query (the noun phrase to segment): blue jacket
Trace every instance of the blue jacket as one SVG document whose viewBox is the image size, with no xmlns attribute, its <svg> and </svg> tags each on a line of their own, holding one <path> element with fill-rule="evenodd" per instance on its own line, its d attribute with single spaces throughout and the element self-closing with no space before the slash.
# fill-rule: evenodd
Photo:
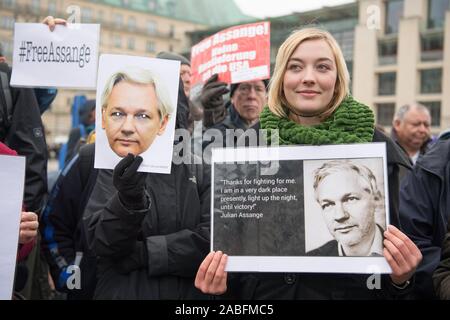
<svg viewBox="0 0 450 320">
<path fill-rule="evenodd" d="M 401 225 L 406 234 L 413 240 L 420 249 L 423 255 L 423 259 L 417 270 L 415 282 L 415 298 L 435 298 L 431 277 L 440 260 L 441 247 L 446 231 L 447 222 L 450 217 L 450 140 L 444 140 L 436 143 L 430 151 L 417 161 L 413 171 L 402 180 L 400 195 L 400 219 Z"/>
</svg>

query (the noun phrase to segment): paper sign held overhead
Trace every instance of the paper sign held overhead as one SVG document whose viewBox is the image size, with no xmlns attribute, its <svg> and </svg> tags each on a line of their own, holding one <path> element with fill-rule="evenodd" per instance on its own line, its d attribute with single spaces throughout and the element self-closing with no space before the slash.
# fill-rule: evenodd
<svg viewBox="0 0 450 320">
<path fill-rule="evenodd" d="M 24 87 L 51 87 L 81 89 L 95 89 L 97 77 L 98 51 L 100 31 L 100 24 L 75 24 L 66 26 L 56 25 L 54 32 L 50 31 L 47 25 L 40 23 L 15 23 L 14 35 L 13 68 L 11 80 L 11 86 Z"/>
<path fill-rule="evenodd" d="M 232 27 L 219 32 L 212 36 L 203 40 L 191 48 L 191 64 L 193 72 L 192 78 L 192 82 L 194 86 L 202 84 L 213 74 L 219 74 L 219 80 L 229 83 L 266 79 L 270 77 L 270 22 L 261 22 Z"/>
</svg>

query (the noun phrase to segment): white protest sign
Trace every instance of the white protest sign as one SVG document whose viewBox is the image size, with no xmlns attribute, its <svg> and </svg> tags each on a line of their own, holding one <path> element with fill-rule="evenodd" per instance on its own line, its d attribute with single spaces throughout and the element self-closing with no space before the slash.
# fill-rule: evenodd
<svg viewBox="0 0 450 320">
<path fill-rule="evenodd" d="M 180 61 L 123 55 L 102 54 L 99 63 L 99 74 L 97 86 L 96 107 L 96 137 L 95 168 L 113 169 L 121 159 L 129 153 L 143 156 L 143 162 L 138 171 L 170 174 L 173 154 L 173 146 L 177 109 L 180 66 Z"/>
<path fill-rule="evenodd" d="M 96 86 L 100 24 L 68 24 L 68 26 L 58 25 L 52 33 L 47 25 L 40 23 L 15 23 L 14 36 L 13 69 L 11 80 L 11 86 L 24 87 L 52 87 L 95 90 Z"/>
<path fill-rule="evenodd" d="M 0 213 L 0 300 L 10 300 L 12 296 L 19 234 L 19 228 L 24 188 L 25 166 L 25 157 L 0 155 L 0 184 L 0 202 L 2 206 Z"/>
</svg>

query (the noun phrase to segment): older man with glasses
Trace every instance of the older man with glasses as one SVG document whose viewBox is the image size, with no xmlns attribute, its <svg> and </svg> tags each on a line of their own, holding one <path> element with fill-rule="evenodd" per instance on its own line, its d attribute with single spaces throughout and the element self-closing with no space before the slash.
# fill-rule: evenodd
<svg viewBox="0 0 450 320">
<path fill-rule="evenodd" d="M 227 146 L 225 136 L 230 133 L 229 129 L 234 130 L 234 143 L 238 139 L 241 133 L 258 124 L 259 120 L 259 116 L 267 102 L 267 91 L 268 79 L 243 82 L 230 85 L 229 90 L 226 83 L 218 81 L 218 76 L 214 75 L 206 82 L 202 91 L 200 99 L 204 109 L 204 126 L 207 128 L 211 127 L 220 130 L 223 134 L 223 145 Z M 230 91 L 230 101 L 225 102 L 222 96 Z M 239 133 L 236 129 L 240 129 Z"/>
</svg>

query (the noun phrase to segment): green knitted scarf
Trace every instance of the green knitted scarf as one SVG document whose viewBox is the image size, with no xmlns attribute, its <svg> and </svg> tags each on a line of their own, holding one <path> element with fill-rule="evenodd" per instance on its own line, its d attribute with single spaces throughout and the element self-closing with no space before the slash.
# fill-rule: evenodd
<svg viewBox="0 0 450 320">
<path fill-rule="evenodd" d="M 279 129 L 279 141 L 280 145 L 300 144 L 311 145 L 334 144 L 357 143 L 371 142 L 374 134 L 374 115 L 371 109 L 367 106 L 356 101 L 351 96 L 347 96 L 333 114 L 321 123 L 321 124 L 309 127 L 301 125 L 287 118 L 281 118 L 271 112 L 267 105 L 260 115 L 260 123 L 262 129 Z M 270 134 L 266 139 L 270 142 Z"/>
</svg>

